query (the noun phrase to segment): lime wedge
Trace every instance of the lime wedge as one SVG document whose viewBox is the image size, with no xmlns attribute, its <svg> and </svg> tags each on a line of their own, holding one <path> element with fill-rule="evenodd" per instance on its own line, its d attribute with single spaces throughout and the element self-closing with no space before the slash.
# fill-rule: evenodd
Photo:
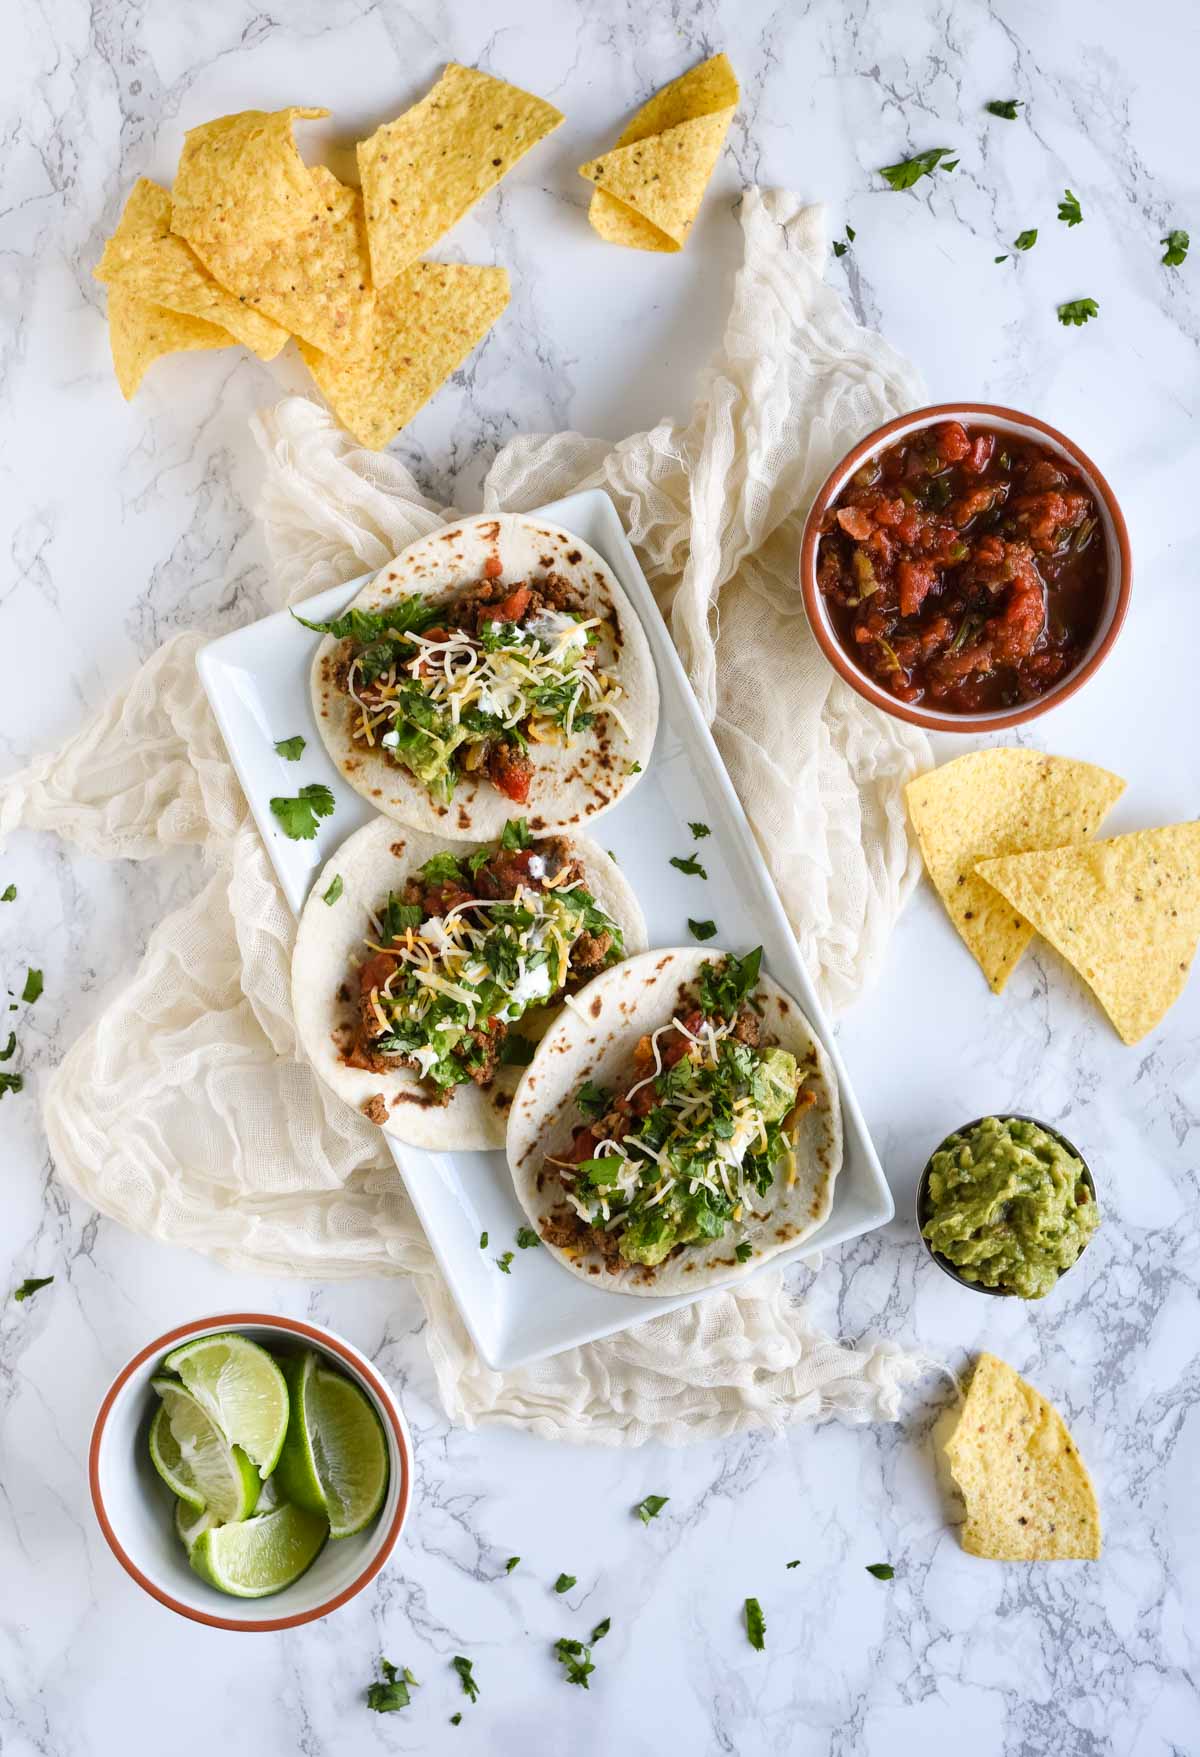
<svg viewBox="0 0 1200 1757">
<path fill-rule="evenodd" d="M 189 1554 L 195 1542 L 202 1533 L 219 1523 L 210 1511 L 196 1512 L 182 1500 L 177 1500 L 175 1512 L 175 1525 L 177 1533 Z"/>
<path fill-rule="evenodd" d="M 177 1372 L 229 1441 L 241 1447 L 259 1468 L 260 1477 L 266 1478 L 275 1466 L 288 1425 L 288 1395 L 285 1380 L 272 1356 L 257 1344 L 236 1333 L 224 1333 L 188 1342 L 168 1355 L 164 1364 L 168 1371 Z"/>
<path fill-rule="evenodd" d="M 246 1519 L 257 1504 L 261 1483 L 257 1472 L 242 1448 L 230 1445 L 207 1411 L 185 1386 L 173 1379 L 159 1375 L 151 1384 L 163 1401 L 151 1425 L 149 1442 L 152 1461 L 161 1477 L 194 1513 L 209 1511 L 220 1521 L 236 1522 Z"/>
<path fill-rule="evenodd" d="M 240 1598 L 259 1598 L 281 1590 L 303 1575 L 325 1545 L 329 1530 L 325 1518 L 293 1505 L 283 1505 L 273 1512 L 240 1524 L 212 1527 L 201 1533 L 188 1554 L 193 1569 L 217 1589 Z"/>
<path fill-rule="evenodd" d="M 350 1379 L 324 1365 L 320 1357 L 311 1352 L 281 1361 L 291 1395 L 291 1417 L 276 1472 L 280 1493 L 288 1500 L 311 1511 L 325 1513 L 334 1539 L 356 1534 L 378 1514 L 387 1490 L 390 1471 L 383 1427 L 369 1399 Z"/>
</svg>

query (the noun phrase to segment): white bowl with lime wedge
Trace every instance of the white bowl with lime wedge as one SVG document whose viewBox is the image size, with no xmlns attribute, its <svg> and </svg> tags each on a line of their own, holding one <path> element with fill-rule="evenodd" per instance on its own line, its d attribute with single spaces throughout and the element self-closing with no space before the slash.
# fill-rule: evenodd
<svg viewBox="0 0 1200 1757">
<path fill-rule="evenodd" d="M 387 1562 L 408 1514 L 412 1476 L 412 1446 L 403 1414 L 385 1381 L 365 1356 L 343 1339 L 313 1323 L 257 1313 L 229 1313 L 187 1323 L 146 1345 L 118 1374 L 100 1406 L 92 1434 L 88 1472 L 93 1503 L 105 1539 L 127 1573 L 149 1594 L 180 1615 L 224 1629 L 269 1631 L 290 1628 L 329 1614 L 362 1590 Z"/>
</svg>

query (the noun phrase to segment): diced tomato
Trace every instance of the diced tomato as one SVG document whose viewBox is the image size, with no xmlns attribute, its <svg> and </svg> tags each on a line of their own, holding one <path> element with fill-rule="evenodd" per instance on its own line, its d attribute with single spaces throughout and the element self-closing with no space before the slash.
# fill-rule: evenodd
<svg viewBox="0 0 1200 1757">
<path fill-rule="evenodd" d="M 960 466 L 964 473 L 977 476 L 983 474 L 990 462 L 995 446 L 995 435 L 990 433 L 978 434 L 971 443 L 969 453 L 961 459 Z"/>
<path fill-rule="evenodd" d="M 853 506 L 839 509 L 836 514 L 837 522 L 845 533 L 861 543 L 871 536 L 874 526 L 872 519 L 862 506 Z"/>
<path fill-rule="evenodd" d="M 382 987 L 395 967 L 395 959 L 385 953 L 375 953 L 360 966 L 359 973 L 360 993 L 365 995 L 375 988 Z"/>
<path fill-rule="evenodd" d="M 960 462 L 967 457 L 971 450 L 971 442 L 962 424 L 957 422 L 949 422 L 941 425 L 934 430 L 932 437 L 939 457 L 944 465 L 952 465 Z"/>
<path fill-rule="evenodd" d="M 486 559 L 483 566 L 483 577 L 487 579 L 498 578 L 503 570 L 503 564 L 498 556 L 494 555 Z"/>
<path fill-rule="evenodd" d="M 937 584 L 937 570 L 931 562 L 903 560 L 898 564 L 897 575 L 901 615 L 915 617 L 929 592 Z"/>
<path fill-rule="evenodd" d="M 520 586 L 489 613 L 498 621 L 518 623 L 529 604 L 532 593 L 528 586 Z"/>
<path fill-rule="evenodd" d="M 527 755 L 516 747 L 506 743 L 494 745 L 488 760 L 488 774 L 494 785 L 507 797 L 517 803 L 526 803 L 534 772 L 533 764 Z"/>
</svg>

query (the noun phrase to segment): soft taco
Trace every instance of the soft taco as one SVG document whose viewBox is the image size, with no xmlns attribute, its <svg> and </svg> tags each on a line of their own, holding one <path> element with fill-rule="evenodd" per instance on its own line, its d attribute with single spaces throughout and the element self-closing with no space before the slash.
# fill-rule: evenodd
<svg viewBox="0 0 1200 1757">
<path fill-rule="evenodd" d="M 348 838 L 317 879 L 301 917 L 292 966 L 293 1005 L 300 1042 L 318 1075 L 343 1098 L 397 1138 L 423 1147 L 477 1149 L 502 1146 L 512 1092 L 541 1032 L 566 994 L 646 944 L 645 924 L 636 897 L 610 857 L 584 837 L 533 837 L 524 820 L 509 820 L 494 842 L 455 845 L 379 818 Z"/>
<path fill-rule="evenodd" d="M 604 560 L 576 536 L 536 520 L 501 513 L 456 522 L 410 545 L 366 586 L 344 614 L 326 623 L 304 623 L 325 634 L 311 671 L 314 711 L 322 738 L 350 784 L 390 818 L 450 839 L 497 836 L 514 808 L 526 813 L 536 833 L 579 827 L 616 803 L 647 765 L 657 729 L 659 691 L 648 643 L 638 617 Z"/>
<path fill-rule="evenodd" d="M 515 1093 L 506 1148 L 519 1199 L 547 1247 L 573 1272 L 613 1291 L 666 1296 L 748 1273 L 815 1230 L 828 1215 L 842 1156 L 841 1109 L 830 1061 L 797 1003 L 760 971 L 761 949 L 745 955 L 679 948 L 646 953 L 596 977 L 569 1005 L 546 1035 Z"/>
</svg>

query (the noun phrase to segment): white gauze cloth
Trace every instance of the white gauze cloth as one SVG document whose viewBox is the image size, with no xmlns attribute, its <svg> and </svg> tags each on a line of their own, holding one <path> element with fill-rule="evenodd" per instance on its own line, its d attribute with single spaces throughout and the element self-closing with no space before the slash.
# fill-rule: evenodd
<svg viewBox="0 0 1200 1757">
<path fill-rule="evenodd" d="M 613 1444 L 678 1443 L 835 1414 L 853 1422 L 897 1417 L 901 1390 L 924 1364 L 886 1340 L 846 1348 L 812 1327 L 776 1272 L 600 1343 L 504 1375 L 489 1370 L 474 1352 L 377 1130 L 325 1089 L 300 1059 L 288 992 L 294 926 L 198 682 L 194 661 L 204 638 L 190 633 L 167 642 L 120 697 L 55 754 L 39 758 L 0 791 L 0 828 L 50 828 L 91 855 L 142 859 L 183 843 L 202 847 L 210 874 L 199 895 L 156 928 L 139 971 L 65 1057 L 46 1087 L 45 1122 L 58 1173 L 95 1208 L 145 1236 L 194 1247 L 235 1268 L 318 1280 L 400 1272 L 412 1276 L 429 1318 L 426 1333 L 441 1396 L 452 1422 L 524 1425 L 546 1437 Z M 601 486 L 613 497 L 658 597 L 779 888 L 806 961 L 831 1005 L 846 1004 L 871 977 L 916 873 L 900 790 L 929 754 L 923 736 L 868 709 L 829 669 L 808 632 L 795 576 L 803 513 L 828 469 L 865 431 L 922 400 L 919 378 L 879 337 L 858 327 L 823 280 L 823 216 L 785 192 L 748 191 L 741 206 L 746 249 L 722 351 L 704 376 L 692 419 L 610 445 L 571 434 L 514 439 L 498 456 L 485 485 L 485 507 L 524 510 L 582 487 Z M 452 514 L 426 500 L 399 461 L 358 449 L 312 401 L 290 397 L 255 423 L 267 467 L 261 507 L 280 605 L 368 572 Z"/>
</svg>

